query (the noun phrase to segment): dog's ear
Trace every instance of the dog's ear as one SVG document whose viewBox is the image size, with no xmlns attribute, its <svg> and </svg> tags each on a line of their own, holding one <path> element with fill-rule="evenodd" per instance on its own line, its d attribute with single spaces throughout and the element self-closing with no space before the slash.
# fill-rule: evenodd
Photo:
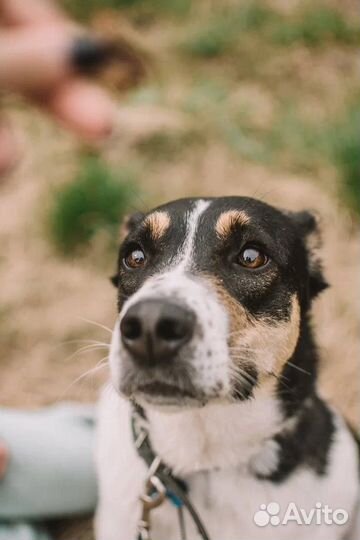
<svg viewBox="0 0 360 540">
<path fill-rule="evenodd" d="M 319 217 L 314 213 L 307 211 L 301 211 L 303 212 L 292 213 L 291 215 L 306 248 L 308 259 L 309 281 L 309 293 L 310 299 L 313 299 L 329 286 L 324 276 L 322 265 L 318 252 L 322 245 L 319 222 Z"/>
<path fill-rule="evenodd" d="M 135 227 L 139 225 L 144 218 L 144 214 L 140 212 L 135 213 L 130 215 L 125 216 L 120 227 L 119 237 L 121 243 L 126 237 Z M 119 278 L 118 274 L 116 274 L 110 278 L 111 283 L 118 289 L 119 283 Z"/>
</svg>

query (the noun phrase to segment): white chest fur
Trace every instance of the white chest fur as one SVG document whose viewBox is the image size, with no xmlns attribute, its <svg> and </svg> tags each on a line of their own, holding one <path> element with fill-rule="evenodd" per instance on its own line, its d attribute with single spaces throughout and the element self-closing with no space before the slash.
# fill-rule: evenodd
<svg viewBox="0 0 360 540">
<path fill-rule="evenodd" d="M 213 540 L 280 540 L 284 539 L 338 540 L 344 537 L 346 526 L 299 525 L 293 521 L 285 525 L 258 527 L 252 519 L 262 504 L 279 503 L 282 515 L 290 502 L 309 513 L 319 503 L 352 513 L 357 497 L 357 476 L 354 446 L 348 432 L 339 423 L 327 475 L 320 478 L 312 470 L 300 469 L 280 485 L 258 480 L 250 473 L 250 463 L 263 458 L 263 466 L 271 466 L 276 456 L 273 451 L 263 451 L 264 443 L 279 427 L 280 418 L 275 401 L 263 398 L 244 404 L 224 407 L 217 405 L 193 412 L 166 414 L 153 411 L 149 414 L 153 447 L 170 466 L 188 482 L 192 500 L 206 525 Z M 135 540 L 140 508 L 138 497 L 142 491 L 146 472 L 144 464 L 134 450 L 131 435 L 128 403 L 108 390 L 104 394 L 100 409 L 97 461 L 99 473 L 100 499 L 96 526 L 98 540 Z M 154 540 L 176 540 L 179 536 L 176 510 L 168 502 L 154 513 Z M 191 523 L 188 523 L 188 538 L 192 540 L 197 537 Z"/>
</svg>

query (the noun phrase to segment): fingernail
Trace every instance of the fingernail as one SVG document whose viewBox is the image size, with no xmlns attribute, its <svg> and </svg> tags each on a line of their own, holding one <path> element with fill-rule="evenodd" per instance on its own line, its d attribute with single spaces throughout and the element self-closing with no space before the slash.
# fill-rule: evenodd
<svg viewBox="0 0 360 540">
<path fill-rule="evenodd" d="M 115 49 L 111 43 L 92 37 L 86 36 L 82 36 L 75 39 L 71 49 L 70 58 L 71 64 L 78 72 L 86 74 L 92 74 L 104 66 L 112 57 Z"/>
</svg>

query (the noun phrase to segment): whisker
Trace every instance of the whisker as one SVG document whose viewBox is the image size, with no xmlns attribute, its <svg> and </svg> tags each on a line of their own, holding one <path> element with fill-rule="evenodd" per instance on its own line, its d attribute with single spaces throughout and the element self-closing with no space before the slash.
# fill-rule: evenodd
<svg viewBox="0 0 360 540">
<path fill-rule="evenodd" d="M 290 380 L 286 377 L 282 375 L 277 375 L 275 372 L 271 371 L 267 373 L 277 379 L 282 386 L 286 387 L 287 390 L 285 390 L 283 390 L 284 393 L 288 390 L 292 390 L 291 389 L 291 387 L 283 381 L 287 381 Z M 277 392 L 277 394 L 281 395 L 283 393 L 281 392 Z"/>
<path fill-rule="evenodd" d="M 68 340 L 60 343 L 58 346 L 67 345 L 65 344 L 82 343 L 95 344 L 99 344 L 110 347 L 111 346 L 107 343 L 101 341 L 89 339 L 76 339 L 72 340 Z"/>
<path fill-rule="evenodd" d="M 109 349 L 109 347 L 107 344 L 106 346 L 102 345 L 90 344 L 92 345 L 87 345 L 82 347 L 67 357 L 65 358 L 64 362 L 67 362 L 73 358 L 78 354 L 82 354 L 86 352 L 94 351 L 104 349 Z"/>
<path fill-rule="evenodd" d="M 89 319 L 80 316 L 77 318 L 79 318 L 85 322 L 92 324 L 101 328 L 105 330 L 111 334 L 112 336 L 113 331 L 108 327 L 102 324 L 95 321 L 93 321 Z"/>
<path fill-rule="evenodd" d="M 244 400 L 245 400 L 245 396 L 243 392 L 241 392 L 241 390 L 237 388 L 236 390 L 237 394 L 239 394 L 241 399 Z M 231 395 L 230 398 L 230 402 L 233 403 L 238 403 L 238 399 L 235 396 Z"/>
<path fill-rule="evenodd" d="M 260 352 L 264 352 L 264 348 L 259 348 L 243 345 L 236 347 L 229 347 L 229 352 L 232 353 L 239 353 L 243 352 L 246 353 L 250 352 L 255 353 Z M 298 370 L 300 372 L 312 377 L 312 373 L 291 362 L 290 360 L 287 360 L 284 365 L 288 365 L 293 368 Z M 234 359 L 239 359 L 245 361 L 248 359 L 239 355 L 238 356 L 234 355 L 232 355 Z"/>
<path fill-rule="evenodd" d="M 108 356 L 105 356 L 92 368 L 88 370 L 75 379 L 64 391 L 57 401 L 61 401 L 73 386 L 82 380 L 86 377 L 90 375 L 92 375 L 105 368 L 107 365 Z"/>
<path fill-rule="evenodd" d="M 245 370 L 241 369 L 241 367 L 232 365 L 230 369 L 231 369 L 232 375 L 234 378 L 234 380 L 237 380 L 243 383 L 245 382 L 246 383 L 252 386 L 257 384 L 258 381 L 250 374 L 245 371 Z"/>
<path fill-rule="evenodd" d="M 256 380 L 251 379 L 244 374 L 237 373 L 233 373 L 233 379 L 234 381 L 238 381 L 249 386 L 251 389 L 251 387 L 256 386 L 257 382 Z"/>
<path fill-rule="evenodd" d="M 298 370 L 298 371 L 303 373 L 309 376 L 312 376 L 312 374 L 308 371 L 296 365 L 289 361 L 287 361 L 286 364 L 293 368 Z"/>
</svg>

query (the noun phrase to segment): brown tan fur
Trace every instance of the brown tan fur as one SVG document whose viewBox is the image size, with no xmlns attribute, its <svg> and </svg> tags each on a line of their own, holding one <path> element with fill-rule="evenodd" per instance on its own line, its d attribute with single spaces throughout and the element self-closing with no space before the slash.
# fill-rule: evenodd
<svg viewBox="0 0 360 540">
<path fill-rule="evenodd" d="M 271 373 L 279 376 L 285 364 L 293 354 L 299 337 L 300 327 L 300 306 L 296 294 L 292 298 L 292 310 L 289 320 L 279 323 L 275 325 L 270 322 L 262 321 L 254 321 L 254 327 L 256 336 L 253 341 L 256 348 L 256 342 L 258 348 L 264 347 L 264 352 L 271 350 L 274 358 L 274 364 L 271 369 Z M 246 335 L 243 337 L 246 339 Z"/>
<path fill-rule="evenodd" d="M 211 290 L 215 291 L 229 318 L 229 332 L 228 343 L 230 350 L 230 356 L 234 358 L 234 364 L 245 363 L 253 359 L 264 381 L 269 375 L 279 377 L 285 364 L 291 357 L 295 349 L 298 340 L 300 328 L 300 308 L 296 294 L 292 298 L 292 308 L 289 320 L 275 324 L 270 320 L 256 320 L 228 293 L 219 280 L 212 276 L 206 275 L 205 279 L 209 282 Z"/>
<path fill-rule="evenodd" d="M 250 221 L 249 216 L 243 211 L 234 210 L 230 210 L 221 214 L 218 219 L 215 228 L 218 236 L 223 239 L 227 237 L 231 232 L 236 225 L 242 226 L 247 225 Z"/>
<path fill-rule="evenodd" d="M 161 211 L 155 211 L 148 216 L 145 220 L 145 225 L 149 228 L 151 236 L 155 240 L 160 240 L 164 235 L 168 229 L 170 225 L 170 218 L 167 212 Z"/>
</svg>

